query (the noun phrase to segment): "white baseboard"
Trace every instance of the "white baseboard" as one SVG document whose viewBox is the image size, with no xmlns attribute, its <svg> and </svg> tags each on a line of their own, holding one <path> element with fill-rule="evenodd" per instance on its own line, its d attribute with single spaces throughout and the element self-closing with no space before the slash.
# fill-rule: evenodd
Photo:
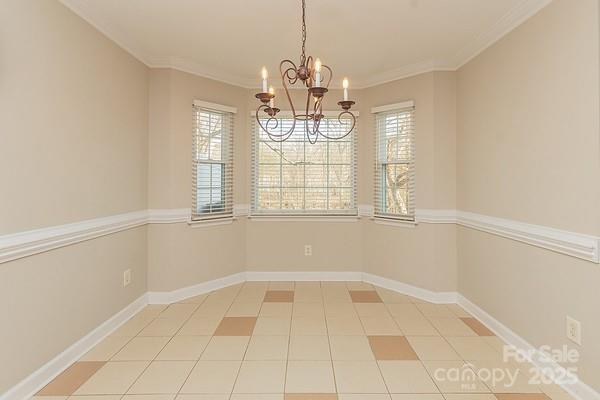
<svg viewBox="0 0 600 400">
<path fill-rule="evenodd" d="M 457 292 L 435 292 L 387 278 L 382 277 L 368 273 L 362 273 L 364 281 L 378 286 L 387 289 L 391 290 L 423 300 L 433 303 L 440 304 L 447 304 L 456 303 L 457 296 Z"/>
<path fill-rule="evenodd" d="M 542 370 L 549 370 L 557 372 L 553 376 L 569 376 L 565 369 L 559 364 L 552 360 L 528 342 L 478 306 L 462 295 L 458 294 L 457 299 L 458 304 L 484 324 L 506 343 L 513 346 L 525 354 L 534 354 L 534 356 L 530 359 L 531 363 Z M 574 383 L 554 382 L 557 384 L 578 400 L 600 400 L 600 394 L 579 379 Z"/>
<path fill-rule="evenodd" d="M 166 292 L 148 292 L 148 302 L 151 304 L 168 304 L 175 303 L 188 298 L 203 294 L 229 286 L 244 282 L 246 280 L 244 272 L 241 272 L 198 284 Z"/>
<path fill-rule="evenodd" d="M 0 396 L 0 400 L 21 400 L 30 398 L 48 383 L 73 363 L 78 360 L 107 336 L 118 328 L 148 304 L 147 295 L 144 294 L 82 338 L 13 387 Z"/>
</svg>

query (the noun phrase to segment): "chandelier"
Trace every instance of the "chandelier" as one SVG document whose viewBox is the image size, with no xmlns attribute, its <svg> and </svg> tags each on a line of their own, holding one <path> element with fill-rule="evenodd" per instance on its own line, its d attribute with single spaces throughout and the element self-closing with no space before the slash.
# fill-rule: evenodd
<svg viewBox="0 0 600 400">
<path fill-rule="evenodd" d="M 319 136 L 332 140 L 342 139 L 352 132 L 356 123 L 356 117 L 349 109 L 356 103 L 348 99 L 348 79 L 343 78 L 343 100 L 337 103 L 342 109 L 337 118 L 342 131 L 341 135 L 331 136 L 320 131 L 320 124 L 323 118 L 322 102 L 332 79 L 332 69 L 319 60 L 305 54 L 306 30 L 305 13 L 306 3 L 302 0 L 302 41 L 300 61 L 298 66 L 288 59 L 281 61 L 279 68 L 283 86 L 292 114 L 292 126 L 286 130 L 279 126 L 280 123 L 276 116 L 280 109 L 275 107 L 275 92 L 273 87 L 268 88 L 267 71 L 264 66 L 262 70 L 262 91 L 254 96 L 262 103 L 256 110 L 256 120 L 261 129 L 268 135 L 271 140 L 278 142 L 283 142 L 290 138 L 294 132 L 297 122 L 303 123 L 308 141 L 312 144 L 316 143 Z M 292 86 L 298 84 L 307 88 L 307 99 L 304 113 L 297 112 L 290 95 L 288 86 Z M 261 111 L 268 115 L 261 117 Z"/>
</svg>

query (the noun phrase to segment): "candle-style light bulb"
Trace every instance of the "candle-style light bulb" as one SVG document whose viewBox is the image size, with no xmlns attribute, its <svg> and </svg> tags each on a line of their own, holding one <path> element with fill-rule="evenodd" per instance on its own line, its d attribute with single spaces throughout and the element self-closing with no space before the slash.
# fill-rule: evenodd
<svg viewBox="0 0 600 400">
<path fill-rule="evenodd" d="M 270 108 L 274 108 L 274 97 L 272 97 L 269 102 L 269 106 Z M 272 86 L 270 87 L 268 93 L 274 96 L 275 92 L 274 88 Z"/>
<path fill-rule="evenodd" d="M 314 86 L 316 87 L 320 87 L 321 85 L 321 72 L 322 64 L 320 59 L 318 57 L 315 61 L 315 81 Z"/>
<path fill-rule="evenodd" d="M 268 87 L 267 83 L 267 79 L 268 75 L 266 67 L 263 67 L 261 72 L 262 78 L 262 89 L 263 93 L 267 92 L 267 87 Z"/>
<path fill-rule="evenodd" d="M 347 78 L 344 78 L 343 81 L 343 90 L 344 88 L 343 97 L 344 101 L 348 101 L 348 92 L 349 82 Z"/>
</svg>

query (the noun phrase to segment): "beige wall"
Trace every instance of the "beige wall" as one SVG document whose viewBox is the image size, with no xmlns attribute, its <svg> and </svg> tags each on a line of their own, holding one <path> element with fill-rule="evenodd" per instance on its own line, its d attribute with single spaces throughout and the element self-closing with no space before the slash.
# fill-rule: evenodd
<svg viewBox="0 0 600 400">
<path fill-rule="evenodd" d="M 540 12 L 458 71 L 458 132 L 457 137 L 458 207 L 462 210 L 600 236 L 600 192 L 598 2 L 594 0 L 555 0 Z M 473 230 L 460 228 L 458 238 L 460 292 L 535 346 L 550 345 L 557 348 L 566 344 L 581 351 L 581 360 L 578 365 L 581 379 L 600 390 L 600 320 L 598 316 L 600 269 L 598 265 Z M 565 338 L 565 318 L 567 314 L 582 322 L 583 346 L 577 346 Z"/>
<path fill-rule="evenodd" d="M 0 235 L 133 211 L 146 209 L 147 139 L 147 68 L 56 1 L 8 0 L 2 2 L 0 18 L 0 180 L 2 187 L 0 198 Z M 146 227 L 142 227 L 0 265 L 0 361 L 0 394 L 21 380 L 134 300 L 146 291 Z M 122 273 L 127 267 L 132 269 L 133 283 L 126 288 L 122 287 Z"/>
</svg>

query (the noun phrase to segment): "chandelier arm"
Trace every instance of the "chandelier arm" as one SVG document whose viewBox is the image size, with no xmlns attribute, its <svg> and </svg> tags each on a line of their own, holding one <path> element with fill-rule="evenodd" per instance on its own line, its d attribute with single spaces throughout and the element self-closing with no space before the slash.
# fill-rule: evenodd
<svg viewBox="0 0 600 400">
<path fill-rule="evenodd" d="M 284 133 L 279 134 L 269 131 L 269 127 L 272 130 L 279 128 L 279 121 L 275 116 L 271 116 L 267 119 L 266 124 L 262 124 L 260 116 L 259 118 L 259 113 L 261 110 L 265 110 L 270 107 L 262 103 L 257 109 L 255 115 L 256 120 L 262 130 L 268 135 L 270 139 L 274 141 L 281 142 L 287 140 L 292 134 L 295 128 L 296 121 L 294 118 L 292 126 L 289 130 Z"/>
<path fill-rule="evenodd" d="M 324 87 L 329 88 L 330 83 L 332 79 L 333 74 L 332 70 L 329 66 L 325 65 L 322 65 L 322 69 L 326 69 L 328 72 L 328 79 L 326 85 L 324 85 Z"/>
<path fill-rule="evenodd" d="M 293 115 L 295 121 L 296 113 L 294 105 L 290 95 L 288 87 L 288 83 L 292 85 L 297 81 L 298 77 L 296 65 L 290 60 L 283 60 L 280 64 L 280 72 L 285 93 Z M 290 67 L 285 68 L 287 63 Z M 292 73 L 293 71 L 293 75 L 289 75 Z M 287 84 L 286 79 L 288 82 Z"/>
<path fill-rule="evenodd" d="M 345 115 L 349 116 L 351 121 L 351 125 L 349 129 L 342 135 L 333 137 L 323 133 L 319 131 L 318 133 L 325 138 L 329 140 L 337 140 L 342 139 L 346 137 L 354 130 L 356 123 L 356 118 L 355 116 L 352 112 L 345 110 L 341 112 L 340 113 L 337 118 L 339 123 L 343 125 L 342 119 Z"/>
</svg>

